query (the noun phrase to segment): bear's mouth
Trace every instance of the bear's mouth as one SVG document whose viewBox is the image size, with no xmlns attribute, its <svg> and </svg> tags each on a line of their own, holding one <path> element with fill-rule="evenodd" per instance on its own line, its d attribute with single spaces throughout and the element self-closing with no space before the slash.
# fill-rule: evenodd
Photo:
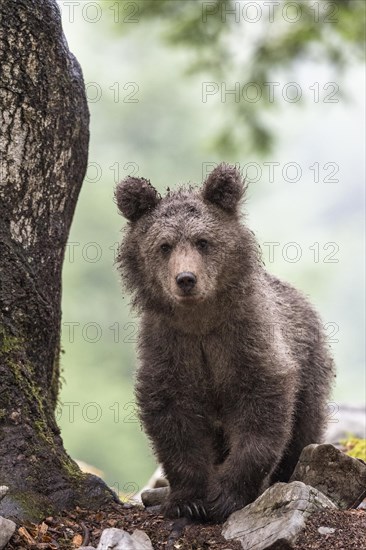
<svg viewBox="0 0 366 550">
<path fill-rule="evenodd" d="M 192 304 L 197 302 L 201 302 L 204 299 L 202 295 L 198 294 L 193 294 L 189 293 L 191 294 L 174 294 L 174 300 L 180 304 Z"/>
</svg>

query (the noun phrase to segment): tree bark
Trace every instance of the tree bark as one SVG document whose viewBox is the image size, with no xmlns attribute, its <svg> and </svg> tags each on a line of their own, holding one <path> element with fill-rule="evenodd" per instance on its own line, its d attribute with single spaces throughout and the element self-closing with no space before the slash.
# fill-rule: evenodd
<svg viewBox="0 0 366 550">
<path fill-rule="evenodd" d="M 87 165 L 89 115 L 81 70 L 74 56 L 70 53 L 62 31 L 59 10 L 55 0 L 0 0 L 1 80 L 0 89 L 1 123 L 0 148 L 1 154 L 0 177 L 0 470 L 0 484 L 10 487 L 9 493 L 0 503 L 0 516 L 36 519 L 76 505 L 93 507 L 116 497 L 98 477 L 83 474 L 65 451 L 55 419 L 55 410 L 59 388 L 60 323 L 61 319 L 61 273 L 65 247 L 78 196 Z"/>
</svg>

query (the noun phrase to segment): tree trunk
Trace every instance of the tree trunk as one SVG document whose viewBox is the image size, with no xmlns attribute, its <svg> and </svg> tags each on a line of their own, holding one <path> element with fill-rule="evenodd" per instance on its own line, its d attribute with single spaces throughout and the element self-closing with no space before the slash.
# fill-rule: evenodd
<svg viewBox="0 0 366 550">
<path fill-rule="evenodd" d="M 61 273 L 65 247 L 75 207 L 87 164 L 89 116 L 81 70 L 76 60 L 69 51 L 62 30 L 59 10 L 55 0 L 0 0 L 1 73 L 0 96 L 2 130 L 0 138 L 1 163 L 0 168 L 0 446 L 0 485 L 7 485 L 11 491 L 0 503 L 0 515 L 19 518 L 38 518 L 75 505 L 95 507 L 115 496 L 98 477 L 83 474 L 65 451 L 55 419 L 55 410 L 59 387 L 60 324 L 61 318 Z"/>
</svg>

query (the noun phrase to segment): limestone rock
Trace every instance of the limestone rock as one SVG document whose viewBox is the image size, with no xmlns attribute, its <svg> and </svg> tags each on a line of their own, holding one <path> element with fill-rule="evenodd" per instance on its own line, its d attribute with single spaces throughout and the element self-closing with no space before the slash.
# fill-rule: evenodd
<svg viewBox="0 0 366 550">
<path fill-rule="evenodd" d="M 148 536 L 142 531 L 136 529 L 132 535 L 121 529 L 114 528 L 110 528 L 103 531 L 97 550 L 153 550 L 151 542 Z"/>
<path fill-rule="evenodd" d="M 325 526 L 321 526 L 318 528 L 318 532 L 323 535 L 325 535 L 334 534 L 336 530 L 337 529 Z"/>
<path fill-rule="evenodd" d="M 12 521 L 4 518 L 0 516 L 0 550 L 2 550 L 6 545 L 12 536 L 15 531 L 16 527 L 16 524 Z"/>
<path fill-rule="evenodd" d="M 155 506 L 161 504 L 165 501 L 168 496 L 170 491 L 169 487 L 161 487 L 154 489 L 147 489 L 141 493 L 141 499 L 145 507 Z"/>
<path fill-rule="evenodd" d="M 144 531 L 139 530 L 135 530 L 132 535 L 131 537 L 133 540 L 135 545 L 135 549 L 138 550 L 153 550 L 153 547 L 149 537 L 148 536 Z"/>
<path fill-rule="evenodd" d="M 323 444 L 319 445 L 313 444 L 304 448 L 290 481 L 300 481 L 317 489 L 329 498 L 341 509 L 347 509 L 353 505 L 356 507 L 365 498 L 366 478 L 366 463 L 361 460 L 351 457 L 342 452 L 332 445 L 328 444 Z"/>
<path fill-rule="evenodd" d="M 295 543 L 300 533 L 304 529 L 307 519 L 312 513 L 328 508 L 336 508 L 334 504 L 325 496 L 315 489 L 299 482 L 291 483 L 277 483 L 265 491 L 258 499 L 241 510 L 233 513 L 224 524 L 223 535 L 227 540 L 234 539 L 241 541 L 242 550 L 291 549 Z"/>
<path fill-rule="evenodd" d="M 5 497 L 6 494 L 8 493 L 9 489 L 8 487 L 3 485 L 4 486 L 0 486 L 0 500 Z"/>
<path fill-rule="evenodd" d="M 132 497 L 132 500 L 141 503 L 142 498 L 141 497 L 142 493 L 147 490 L 164 487 L 169 487 L 169 481 L 164 477 L 164 473 L 160 464 L 147 482 L 141 490 Z"/>
</svg>

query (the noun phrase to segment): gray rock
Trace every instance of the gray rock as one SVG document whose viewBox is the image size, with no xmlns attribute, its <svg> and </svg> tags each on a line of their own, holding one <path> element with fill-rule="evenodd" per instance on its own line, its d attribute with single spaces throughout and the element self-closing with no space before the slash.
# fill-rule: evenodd
<svg viewBox="0 0 366 550">
<path fill-rule="evenodd" d="M 313 444 L 304 448 L 290 481 L 300 481 L 317 489 L 329 498 L 341 509 L 347 509 L 352 506 L 358 506 L 365 497 L 366 479 L 366 463 L 360 460 L 349 456 L 342 452 L 332 445 L 328 444 L 318 445 Z"/>
<path fill-rule="evenodd" d="M 97 550 L 153 550 L 151 542 L 148 536 L 142 531 L 136 529 L 132 535 L 121 529 L 114 528 L 110 528 L 104 530 L 97 548 Z"/>
<path fill-rule="evenodd" d="M 323 535 L 334 534 L 336 530 L 335 528 L 332 528 L 324 526 L 320 526 L 318 529 L 318 532 Z"/>
<path fill-rule="evenodd" d="M 14 533 L 16 528 L 16 524 L 12 521 L 4 518 L 0 516 L 0 550 L 2 550 L 8 542 Z"/>
<path fill-rule="evenodd" d="M 148 536 L 144 531 L 139 530 L 135 530 L 132 535 L 131 538 L 133 539 L 135 546 L 136 550 L 153 550 L 153 547 L 149 537 Z"/>
<path fill-rule="evenodd" d="M 232 539 L 240 540 L 243 550 L 288 549 L 292 548 L 304 527 L 308 518 L 312 513 L 328 508 L 336 508 L 334 504 L 325 496 L 315 489 L 300 482 L 289 483 L 277 483 L 265 491 L 258 499 L 241 510 L 233 513 L 224 524 L 223 535 L 227 540 Z"/>
<path fill-rule="evenodd" d="M 100 541 L 98 545 L 97 550 L 111 550 L 109 549 L 118 550 L 134 550 L 134 546 L 133 541 L 128 533 L 121 529 L 113 528 L 110 528 L 103 530 Z"/>
<path fill-rule="evenodd" d="M 169 487 L 169 481 L 164 477 L 164 473 L 161 466 L 158 466 L 157 468 L 146 484 L 138 493 L 134 495 L 133 499 L 141 503 L 141 494 L 147 490 L 150 489 L 165 487 Z"/>
<path fill-rule="evenodd" d="M 147 489 L 141 493 L 141 499 L 145 507 L 155 506 L 163 503 L 166 499 L 170 491 L 169 487 L 162 487 L 154 489 Z"/>
<path fill-rule="evenodd" d="M 96 550 L 95 547 L 89 546 L 82 546 L 77 549 L 79 550 Z"/>
<path fill-rule="evenodd" d="M 0 486 L 0 500 L 8 493 L 9 489 L 7 486 Z"/>
</svg>

